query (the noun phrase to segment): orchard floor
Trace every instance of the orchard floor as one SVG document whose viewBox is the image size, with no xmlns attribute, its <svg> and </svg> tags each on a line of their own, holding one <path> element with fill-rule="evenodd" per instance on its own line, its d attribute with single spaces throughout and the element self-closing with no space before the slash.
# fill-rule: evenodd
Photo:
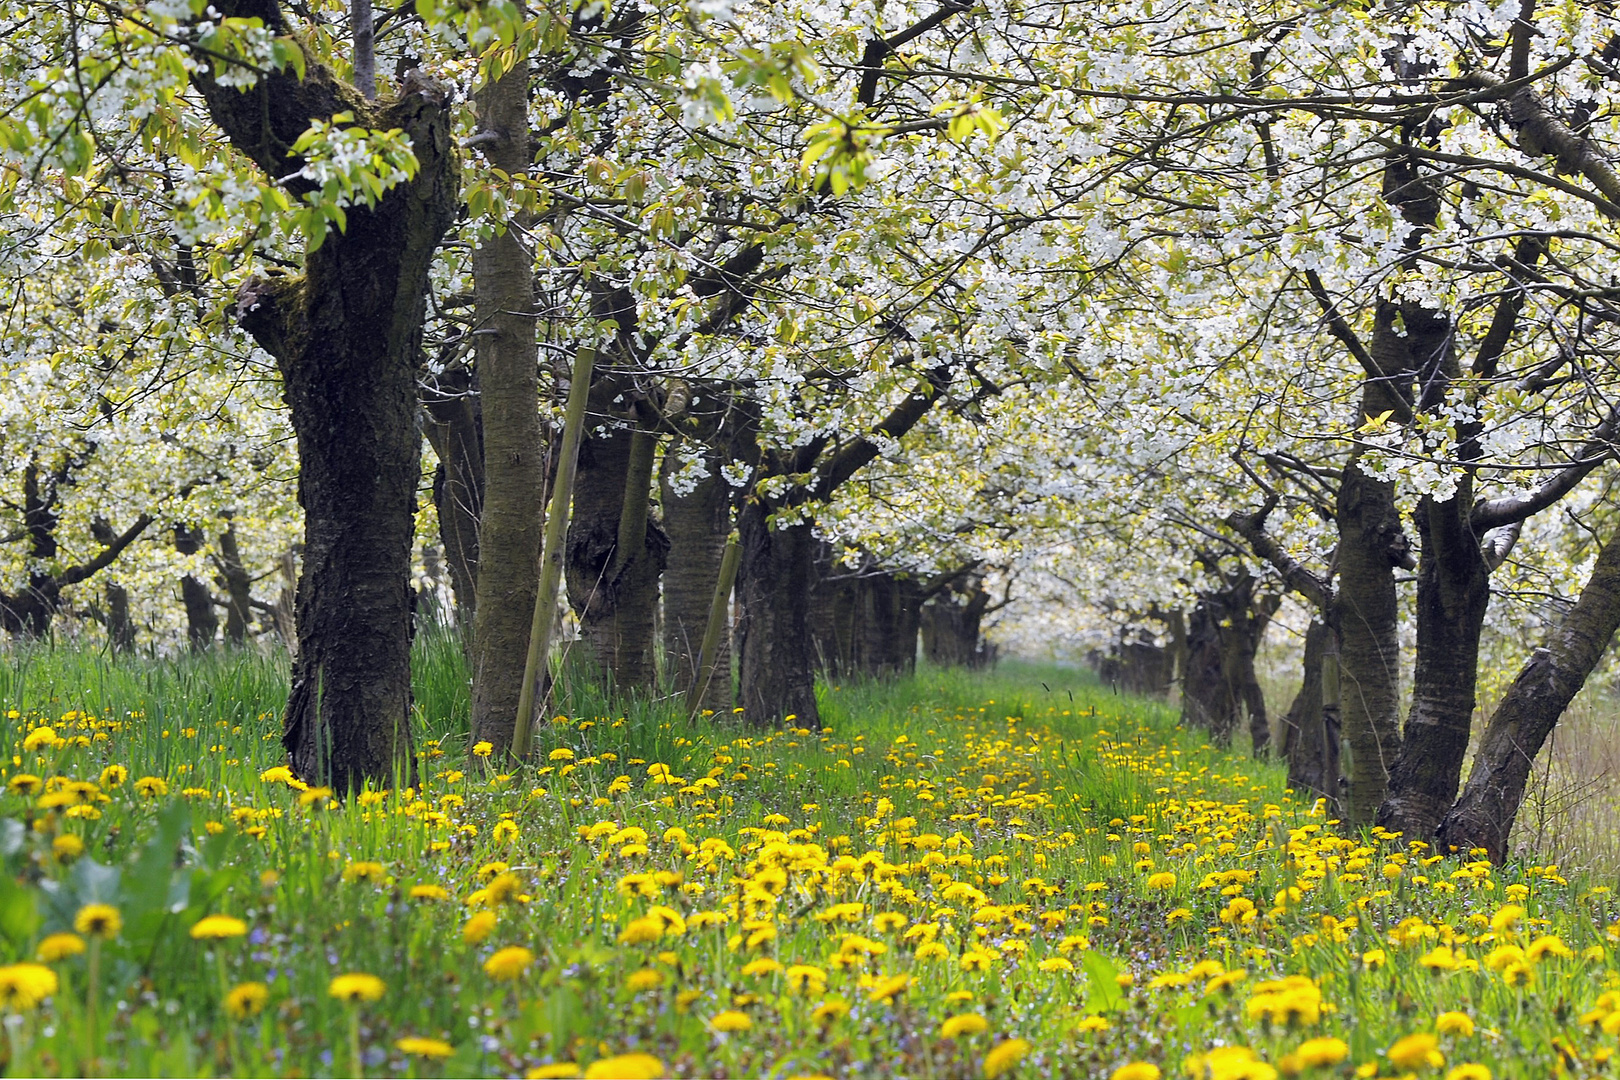
<svg viewBox="0 0 1620 1080">
<path fill-rule="evenodd" d="M 454 650 L 442 646 L 419 665 L 420 783 L 338 802 L 298 784 L 278 764 L 279 664 L 257 657 L 109 664 L 91 653 L 37 651 L 0 658 L 0 707 L 8 711 L 0 836 L 0 1045 L 10 1075 L 884 1076 L 1271 1077 L 1534 1077 L 1606 1075 L 1620 1025 L 1620 905 L 1607 885 L 1531 865 L 1491 866 L 1380 835 L 1346 834 L 1285 791 L 1279 769 L 1213 750 L 1177 728 L 1167 709 L 1115 697 L 1075 671 L 1005 666 L 993 677 L 934 671 L 892 684 L 826 687 L 823 731 L 747 729 L 729 718 L 689 722 L 656 702 L 610 712 L 591 688 L 574 685 L 540 735 L 543 766 L 515 776 L 500 771 L 454 734 L 465 702 Z"/>
</svg>

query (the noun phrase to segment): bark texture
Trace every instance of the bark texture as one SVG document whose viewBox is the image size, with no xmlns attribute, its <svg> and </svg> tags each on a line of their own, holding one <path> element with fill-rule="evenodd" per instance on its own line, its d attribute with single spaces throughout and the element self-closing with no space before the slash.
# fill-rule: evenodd
<svg viewBox="0 0 1620 1080">
<path fill-rule="evenodd" d="M 539 414 L 538 358 L 532 253 L 515 227 L 482 242 L 472 255 L 477 333 L 475 340 L 482 422 L 483 494 L 479 520 L 475 610 L 470 655 L 472 672 L 471 741 L 490 741 L 501 753 L 510 747 L 523 684 L 523 665 L 538 584 L 543 511 L 544 451 Z M 521 63 L 477 95 L 478 127 L 489 139 L 482 149 L 493 165 L 515 176 L 529 169 L 533 157 L 527 117 L 528 63 Z"/>
<path fill-rule="evenodd" d="M 1340 732 L 1337 666 L 1337 645 L 1333 631 L 1327 624 L 1318 619 L 1311 622 L 1305 637 L 1301 688 L 1281 721 L 1281 751 L 1288 764 L 1288 786 L 1329 799 L 1329 816 L 1337 813 L 1341 787 L 1340 766 Z"/>
<path fill-rule="evenodd" d="M 411 554 L 419 460 L 416 384 L 428 274 L 438 243 L 454 217 L 457 185 L 445 91 L 408 72 L 397 98 L 372 106 L 311 57 L 305 80 L 286 72 L 260 74 L 258 87 L 248 93 L 216 82 L 207 69 L 195 78 L 212 118 L 234 145 L 273 177 L 287 177 L 302 164 L 288 149 L 312 121 L 348 111 L 369 128 L 400 128 L 408 135 L 419 163 L 417 175 L 387 191 L 374 208 L 350 207 L 346 232 L 332 232 L 306 255 L 303 275 L 252 280 L 238 294 L 239 321 L 278 362 L 298 446 L 305 541 L 296 604 L 298 646 L 282 737 L 295 772 L 307 782 L 350 792 L 368 781 L 384 787 L 409 776 L 412 766 L 410 727 Z M 224 16 L 260 18 L 273 33 L 288 31 L 278 4 L 264 0 L 215 3 Z M 287 185 L 302 195 L 301 180 Z"/>
<path fill-rule="evenodd" d="M 742 556 L 736 588 L 741 614 L 737 627 L 742 707 L 749 722 L 766 725 L 794 717 L 793 723 L 815 730 L 821 722 L 815 696 L 809 621 L 809 601 L 815 540 L 808 521 L 773 530 L 763 504 L 749 500 L 737 515 Z"/>
<path fill-rule="evenodd" d="M 567 541 L 565 577 L 569 601 L 579 618 L 582 641 L 589 659 L 621 689 L 651 689 L 656 681 L 654 650 L 659 583 L 670 545 L 664 531 L 649 516 L 653 443 L 649 432 L 610 421 L 588 436 L 581 447 Z M 604 417 L 623 383 L 610 375 L 592 385 L 592 417 Z M 629 523 L 620 520 L 628 513 L 632 516 Z"/>
<path fill-rule="evenodd" d="M 670 544 L 668 564 L 663 577 L 663 609 L 662 632 L 668 673 L 674 689 L 682 694 L 705 677 L 697 668 L 727 538 L 731 529 L 730 488 L 720 473 L 724 458 L 720 451 L 708 447 L 684 445 L 679 438 L 665 451 L 660 479 L 663 526 Z M 718 712 L 729 712 L 733 705 L 731 633 L 721 632 L 705 692 L 698 706 Z M 692 484 L 678 484 L 676 474 L 684 454 L 694 448 L 701 454 L 708 475 Z"/>
<path fill-rule="evenodd" d="M 1483 734 L 1463 793 L 1441 822 L 1437 834 L 1442 851 L 1449 847 L 1462 851 L 1483 847 L 1493 861 L 1505 860 L 1516 816 L 1523 802 L 1531 766 L 1562 713 L 1584 685 L 1620 625 L 1620 538 L 1612 537 L 1600 553 L 1591 576 L 1575 604 L 1549 636 L 1545 646 L 1536 650 L 1492 715 Z"/>
</svg>

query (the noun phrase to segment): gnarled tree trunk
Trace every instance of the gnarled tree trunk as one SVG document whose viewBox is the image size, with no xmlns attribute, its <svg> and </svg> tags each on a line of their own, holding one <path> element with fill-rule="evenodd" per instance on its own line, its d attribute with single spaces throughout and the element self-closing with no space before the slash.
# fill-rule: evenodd
<svg viewBox="0 0 1620 1080">
<path fill-rule="evenodd" d="M 416 175 L 385 192 L 375 207 L 351 206 L 345 232 L 333 231 L 305 257 L 303 275 L 252 280 L 239 293 L 238 318 L 279 365 L 298 447 L 305 540 L 296 606 L 298 644 L 282 738 L 295 772 L 307 782 L 350 792 L 368 781 L 386 786 L 411 774 L 410 716 L 411 559 L 420 457 L 416 387 L 428 275 L 439 241 L 454 217 L 457 188 L 446 93 L 410 72 L 397 99 L 373 106 L 310 57 L 303 80 L 290 71 L 258 73 L 258 86 L 247 92 L 214 81 L 209 57 L 201 56 L 205 70 L 194 77 L 213 118 L 235 146 L 274 178 L 296 177 L 301 163 L 289 149 L 313 121 L 348 111 L 363 127 L 404 130 L 419 163 Z M 260 18 L 272 33 L 288 33 L 279 5 L 265 0 L 215 1 L 223 16 Z M 306 181 L 291 179 L 296 195 Z"/>
<path fill-rule="evenodd" d="M 483 439 L 479 397 L 472 375 L 464 368 L 454 368 L 438 374 L 433 388 L 424 392 L 425 432 L 439 462 L 433 476 L 432 491 L 441 541 L 456 607 L 456 624 L 467 634 L 476 620 L 476 586 L 479 563 L 479 521 L 482 514 L 485 481 Z"/>
<path fill-rule="evenodd" d="M 227 593 L 224 640 L 230 645 L 239 647 L 245 643 L 248 635 L 252 609 L 251 575 L 242 562 L 237 535 L 232 524 L 219 536 L 218 582 Z"/>
<path fill-rule="evenodd" d="M 187 574 L 180 579 L 182 603 L 187 618 L 188 640 L 191 651 L 200 652 L 210 648 L 218 631 L 219 621 L 214 611 L 214 599 L 207 583 L 195 575 Z M 174 526 L 174 548 L 181 555 L 195 555 L 200 551 L 206 538 L 201 529 L 194 529 L 182 523 Z"/>
</svg>

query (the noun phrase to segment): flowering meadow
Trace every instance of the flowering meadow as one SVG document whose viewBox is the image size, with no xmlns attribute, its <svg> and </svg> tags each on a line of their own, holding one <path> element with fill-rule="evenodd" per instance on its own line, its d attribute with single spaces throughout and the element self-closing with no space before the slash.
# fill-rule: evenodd
<svg viewBox="0 0 1620 1080">
<path fill-rule="evenodd" d="M 1541 865 L 1492 865 L 1385 834 L 1344 835 L 1318 806 L 1292 798 L 1273 767 L 1198 743 L 1164 707 L 1122 700 L 1073 672 L 1014 669 L 992 678 L 933 672 L 897 683 L 825 689 L 826 731 L 750 729 L 733 717 L 687 719 L 653 703 L 615 716 L 574 692 L 540 735 L 542 764 L 518 773 L 463 743 L 435 691 L 420 692 L 419 776 L 343 802 L 300 783 L 280 764 L 272 666 L 242 658 L 111 668 L 89 658 L 41 653 L 0 670 L 6 716 L 0 857 L 0 994 L 7 1073 L 15 1075 L 1040 1076 L 1262 1080 L 1279 1076 L 1484 1078 L 1606 1075 L 1620 1028 L 1620 907 L 1609 888 Z"/>
</svg>

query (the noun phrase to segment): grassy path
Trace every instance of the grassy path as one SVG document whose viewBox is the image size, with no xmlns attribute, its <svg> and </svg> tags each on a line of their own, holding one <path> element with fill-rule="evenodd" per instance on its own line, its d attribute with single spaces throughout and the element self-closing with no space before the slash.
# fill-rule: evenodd
<svg viewBox="0 0 1620 1080">
<path fill-rule="evenodd" d="M 9 1073 L 346 1075 L 1025 1076 L 1251 1078 L 1314 1076 L 1530 1077 L 1604 1075 L 1620 1022 L 1617 903 L 1607 887 L 1561 879 L 1555 867 L 1493 867 L 1384 837 L 1344 836 L 1284 791 L 1278 769 L 1218 752 L 1179 732 L 1166 709 L 1118 699 L 1072 671 L 1007 667 L 994 678 L 935 672 L 895 684 L 827 688 L 824 730 L 755 731 L 643 705 L 617 715 L 580 690 L 539 734 L 545 766 L 519 777 L 501 773 L 451 737 L 424 742 L 419 782 L 338 804 L 277 768 L 275 665 L 249 659 L 108 667 L 91 656 L 40 653 L 0 668 L 0 706 L 10 710 L 0 825 L 0 1001 Z M 452 729 L 459 679 L 441 656 L 418 693 L 428 733 Z"/>
</svg>

